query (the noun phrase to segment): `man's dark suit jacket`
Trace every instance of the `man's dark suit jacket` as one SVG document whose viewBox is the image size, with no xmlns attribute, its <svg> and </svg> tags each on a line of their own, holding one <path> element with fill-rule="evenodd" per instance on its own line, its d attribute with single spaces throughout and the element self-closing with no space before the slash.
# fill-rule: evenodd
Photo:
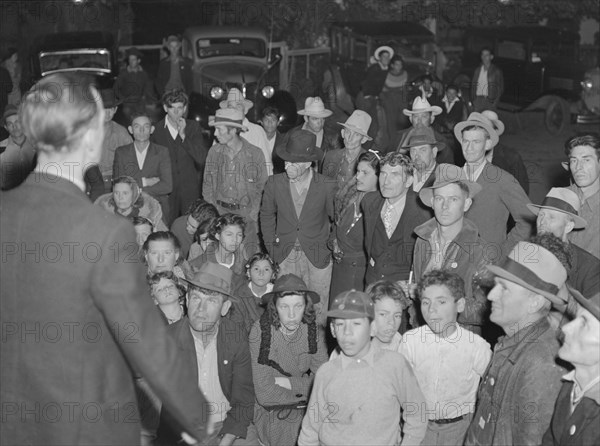
<svg viewBox="0 0 600 446">
<path fill-rule="evenodd" d="M 286 173 L 269 176 L 265 185 L 260 212 L 260 222 L 264 243 L 275 262 L 280 263 L 288 256 L 298 239 L 303 251 L 311 263 L 318 268 L 325 268 L 331 260 L 331 252 L 327 245 L 331 227 L 330 223 L 333 219 L 333 201 L 335 182 L 321 174 L 314 173 L 299 219 L 296 212 L 290 189 L 291 185 Z"/>
<path fill-rule="evenodd" d="M 217 335 L 217 350 L 218 372 L 221 388 L 231 407 L 223 423 L 221 434 L 229 433 L 239 437 L 246 438 L 248 425 L 252 423 L 255 399 L 250 353 L 247 333 L 243 324 L 232 320 L 227 316 L 221 318 L 220 326 Z M 168 331 L 175 338 L 179 352 L 185 361 L 184 367 L 192 372 L 195 378 L 195 387 L 198 388 L 198 374 L 197 359 L 194 341 L 188 317 L 184 317 L 168 327 Z M 158 435 L 158 444 L 168 444 L 172 434 L 167 424 L 165 414 L 161 413 L 161 420 Z"/>
<path fill-rule="evenodd" d="M 168 200 L 168 194 L 171 193 L 173 186 L 171 162 L 168 150 L 166 147 L 150 142 L 142 170 L 140 169 L 137 160 L 134 143 L 116 148 L 113 166 L 113 177 L 116 178 L 125 175 L 133 177 L 143 190 L 158 200 L 163 210 L 163 215 L 169 215 Z M 143 187 L 142 178 L 150 178 L 157 177 L 161 180 L 156 185 Z"/>
<path fill-rule="evenodd" d="M 0 311 L 3 328 L 0 395 L 2 402 L 17 412 L 9 415 L 9 407 L 4 407 L 0 443 L 5 444 L 123 445 L 140 443 L 140 425 L 132 370 L 141 373 L 181 426 L 192 435 L 204 438 L 206 424 L 205 401 L 185 363 L 151 299 L 145 279 L 145 268 L 137 260 L 137 243 L 131 223 L 94 205 L 76 185 L 62 178 L 34 172 L 21 186 L 0 195 L 0 238 L 4 262 L 0 270 Z M 37 416 L 22 410 L 34 411 L 35 406 L 40 408 Z"/>
<path fill-rule="evenodd" d="M 572 254 L 572 265 L 567 282 L 581 293 L 584 297 L 589 298 L 600 292 L 600 259 L 591 254 L 573 243 L 569 243 Z"/>
<path fill-rule="evenodd" d="M 387 259 L 373 258 L 373 239 L 377 224 L 381 217 L 381 211 L 385 201 L 379 192 L 369 192 L 363 199 L 361 205 L 364 217 L 365 237 L 365 247 L 369 261 L 366 274 L 366 285 L 382 279 L 395 281 L 407 279 L 411 268 L 416 235 L 413 229 L 431 218 L 429 213 L 417 204 L 418 196 L 411 188 L 407 191 L 405 208 L 393 234 L 389 240 L 387 248 L 391 254 L 391 258 Z"/>
<path fill-rule="evenodd" d="M 179 135 L 174 140 L 165 124 L 166 118 L 157 123 L 150 141 L 168 148 L 171 164 L 173 184 L 173 188 L 169 198 L 169 206 L 170 214 L 167 220 L 167 227 L 178 217 L 186 213 L 189 207 L 194 201 L 202 196 L 201 191 L 203 176 L 208 149 L 203 137 L 202 130 L 198 123 L 192 120 L 186 120 L 185 137 L 183 141 Z"/>
<path fill-rule="evenodd" d="M 523 189 L 528 194 L 529 192 L 529 181 L 527 169 L 519 152 L 510 146 L 505 146 L 499 143 L 494 149 L 492 160 L 492 164 L 506 171 L 515 177 Z"/>
<path fill-rule="evenodd" d="M 178 62 L 181 80 L 185 91 L 188 95 L 192 92 L 193 86 L 193 71 L 192 73 L 193 62 L 190 58 L 184 57 L 180 57 Z M 165 92 L 165 88 L 169 80 L 171 72 L 171 61 L 168 56 L 160 61 L 155 83 L 156 89 L 161 97 Z"/>
</svg>

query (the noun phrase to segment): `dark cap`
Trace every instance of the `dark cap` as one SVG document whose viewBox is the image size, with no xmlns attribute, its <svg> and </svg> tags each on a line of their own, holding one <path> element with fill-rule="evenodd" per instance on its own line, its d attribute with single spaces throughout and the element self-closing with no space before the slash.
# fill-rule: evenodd
<svg viewBox="0 0 600 446">
<path fill-rule="evenodd" d="M 286 274 L 277 278 L 274 284 L 272 291 L 263 295 L 261 300 L 264 305 L 270 299 L 279 294 L 293 292 L 300 294 L 306 294 L 311 299 L 313 303 L 319 303 L 320 299 L 319 293 L 309 290 L 304 281 L 299 277 L 293 274 Z"/>
<path fill-rule="evenodd" d="M 353 290 L 343 292 L 336 296 L 331 304 L 330 309 L 326 315 L 327 317 L 345 319 L 353 319 L 366 317 L 370 319 L 374 319 L 374 305 L 368 294 L 364 292 Z"/>
</svg>

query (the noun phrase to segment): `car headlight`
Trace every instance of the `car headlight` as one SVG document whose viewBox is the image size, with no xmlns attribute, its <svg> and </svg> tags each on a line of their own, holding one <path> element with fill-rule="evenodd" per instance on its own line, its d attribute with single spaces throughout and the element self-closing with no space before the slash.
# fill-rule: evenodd
<svg viewBox="0 0 600 446">
<path fill-rule="evenodd" d="M 591 91 L 593 84 L 592 80 L 588 79 L 586 79 L 580 83 L 583 89 L 587 92 Z"/>
<path fill-rule="evenodd" d="M 224 92 L 222 88 L 218 86 L 214 86 L 216 87 L 212 87 L 210 91 L 210 95 L 213 99 L 217 100 L 222 98 Z"/>
<path fill-rule="evenodd" d="M 274 87 L 270 86 L 266 86 L 262 88 L 261 92 L 264 97 L 268 99 L 272 97 L 274 95 L 275 91 Z"/>
</svg>

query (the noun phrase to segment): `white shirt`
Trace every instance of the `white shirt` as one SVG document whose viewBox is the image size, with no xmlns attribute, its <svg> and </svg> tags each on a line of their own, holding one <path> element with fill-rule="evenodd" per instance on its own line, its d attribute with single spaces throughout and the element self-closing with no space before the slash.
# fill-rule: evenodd
<svg viewBox="0 0 600 446">
<path fill-rule="evenodd" d="M 253 145 L 261 149 L 265 158 L 267 171 L 267 175 L 272 175 L 273 170 L 272 165 L 272 146 L 269 142 L 266 134 L 263 128 L 259 125 L 252 123 L 245 117 L 242 124 L 248 128 L 248 132 L 242 132 L 240 136 Z"/>
<path fill-rule="evenodd" d="M 403 335 L 399 351 L 405 356 L 412 366 L 427 404 L 427 415 L 429 420 L 450 419 L 473 412 L 475 407 L 477 389 L 481 378 L 485 371 L 490 360 L 492 352 L 489 344 L 477 334 L 463 328 L 456 324 L 456 331 L 448 337 L 444 338 L 437 335 L 426 325 L 410 330 Z"/>
<path fill-rule="evenodd" d="M 473 170 L 471 166 L 469 166 L 466 162 L 463 168 L 463 169 L 469 181 L 476 182 L 482 173 L 487 162 L 485 158 L 482 163 L 477 167 Z"/>
<path fill-rule="evenodd" d="M 165 126 L 169 131 L 169 132 L 174 140 L 176 139 L 178 134 L 179 134 L 178 129 L 171 124 L 168 118 L 169 117 L 165 117 Z"/>
<path fill-rule="evenodd" d="M 476 92 L 476 96 L 482 96 L 487 97 L 488 93 L 488 80 L 487 73 L 488 75 L 488 70 L 482 65 L 481 67 L 479 76 L 477 82 Z"/>
<path fill-rule="evenodd" d="M 143 167 L 147 154 L 150 143 L 148 141 L 145 148 L 141 151 L 139 151 L 135 143 L 134 144 L 134 150 L 138 164 L 140 170 L 144 168 Z"/>
<path fill-rule="evenodd" d="M 413 176 L 413 191 L 418 193 L 421 190 L 425 183 L 429 178 L 434 171 L 437 164 L 434 164 L 433 168 L 424 172 L 421 176 L 421 180 L 418 180 L 419 174 L 420 173 L 415 172 Z"/>
<path fill-rule="evenodd" d="M 394 233 L 401 217 L 406 203 L 406 194 L 395 203 L 390 205 L 389 201 L 386 199 L 382 207 L 380 215 L 383 222 L 385 223 L 384 216 L 388 207 L 391 206 L 391 231 L 388 235 L 388 239 Z"/>
<path fill-rule="evenodd" d="M 208 430 L 209 436 L 214 430 L 215 423 L 222 423 L 225 419 L 231 407 L 221 388 L 218 372 L 218 360 L 216 342 L 216 333 L 205 348 L 203 342 L 192 334 L 194 341 L 197 361 L 198 373 L 198 385 L 210 406 L 210 411 L 207 411 L 208 417 Z"/>
</svg>

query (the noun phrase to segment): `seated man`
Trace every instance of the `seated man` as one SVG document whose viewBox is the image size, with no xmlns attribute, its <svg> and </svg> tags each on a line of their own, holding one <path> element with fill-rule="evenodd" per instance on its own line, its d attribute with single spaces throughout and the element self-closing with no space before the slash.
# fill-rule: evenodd
<svg viewBox="0 0 600 446">
<path fill-rule="evenodd" d="M 256 429 L 252 423 L 255 398 L 250 351 L 246 332 L 243 326 L 226 317 L 232 305 L 232 273 L 230 269 L 214 263 L 207 263 L 188 281 L 187 302 L 188 316 L 170 325 L 168 329 L 176 340 L 180 350 L 187 352 L 185 366 L 193 370 L 198 379 L 198 385 L 208 403 L 209 436 L 204 443 L 210 445 L 258 445 L 258 437 Z M 178 440 L 173 437 L 166 423 L 168 419 L 161 412 L 161 422 L 158 434 L 158 444 L 173 444 Z"/>
<path fill-rule="evenodd" d="M 168 197 L 173 187 L 171 161 L 167 147 L 150 142 L 150 136 L 155 130 L 150 118 L 147 114 L 140 113 L 132 115 L 131 124 L 128 129 L 134 138 L 134 143 L 119 147 L 115 150 L 113 169 L 113 178 L 118 178 L 124 175 L 133 177 L 141 189 L 158 200 L 161 206 L 164 216 L 169 216 L 169 204 Z"/>
<path fill-rule="evenodd" d="M 600 292 L 600 260 L 582 248 L 570 242 L 568 236 L 575 229 L 585 228 L 587 224 L 586 220 L 579 216 L 581 205 L 579 198 L 575 192 L 566 188 L 552 188 L 540 205 L 529 204 L 528 208 L 537 216 L 537 234 L 552 234 L 565 243 L 570 253 L 569 277 L 567 283 L 576 289 L 588 299 Z"/>
<path fill-rule="evenodd" d="M 215 217 L 219 215 L 214 205 L 208 203 L 203 199 L 199 198 L 193 203 L 185 214 L 177 218 L 171 226 L 171 232 L 177 237 L 180 242 L 181 248 L 181 256 L 184 258 L 193 258 L 193 256 L 189 256 L 190 249 L 194 241 L 194 236 L 200 224 L 209 218 Z"/>
</svg>

